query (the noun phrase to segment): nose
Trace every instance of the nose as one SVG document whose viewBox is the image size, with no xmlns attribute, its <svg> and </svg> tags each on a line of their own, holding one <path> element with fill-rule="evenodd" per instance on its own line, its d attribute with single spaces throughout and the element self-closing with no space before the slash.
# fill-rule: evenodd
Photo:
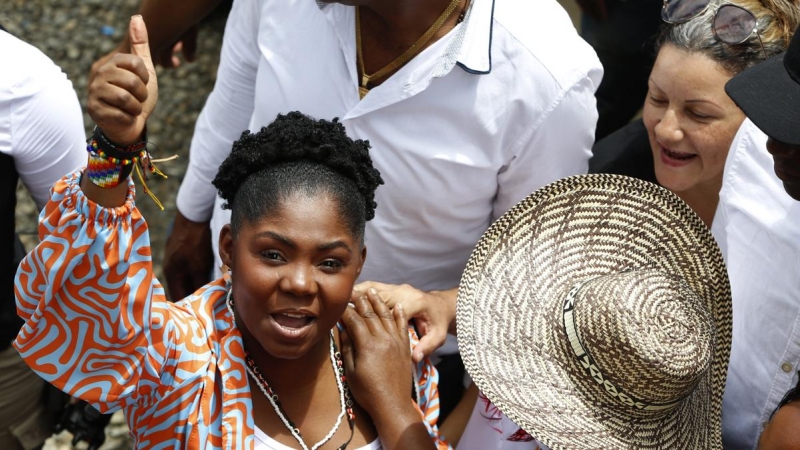
<svg viewBox="0 0 800 450">
<path fill-rule="evenodd" d="M 661 119 L 656 125 L 654 130 L 656 137 L 661 143 L 669 145 L 669 144 L 678 142 L 683 139 L 684 133 L 681 127 L 679 118 L 673 109 L 667 109 Z"/>
<path fill-rule="evenodd" d="M 317 284 L 313 272 L 313 266 L 306 264 L 296 263 L 286 265 L 281 276 L 279 286 L 282 291 L 293 294 L 297 296 L 302 296 L 315 295 L 317 292 Z"/>
</svg>

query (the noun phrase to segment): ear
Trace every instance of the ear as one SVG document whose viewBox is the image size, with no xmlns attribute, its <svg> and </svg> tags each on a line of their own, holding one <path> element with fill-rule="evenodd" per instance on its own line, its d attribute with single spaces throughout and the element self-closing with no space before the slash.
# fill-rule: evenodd
<svg viewBox="0 0 800 450">
<path fill-rule="evenodd" d="M 219 240 L 219 255 L 222 263 L 226 265 L 233 270 L 234 251 L 235 243 L 233 233 L 230 224 L 225 224 L 220 231 Z"/>
<path fill-rule="evenodd" d="M 359 277 L 361 272 L 367 256 L 367 247 L 364 245 L 361 250 L 361 259 L 357 269 L 356 276 L 357 279 L 358 275 Z"/>
</svg>

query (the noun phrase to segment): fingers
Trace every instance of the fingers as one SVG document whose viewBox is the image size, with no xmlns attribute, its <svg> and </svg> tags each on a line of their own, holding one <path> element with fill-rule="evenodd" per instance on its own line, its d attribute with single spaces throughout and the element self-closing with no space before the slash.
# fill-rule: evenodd
<svg viewBox="0 0 800 450">
<path fill-rule="evenodd" d="M 369 295 L 363 294 L 354 298 L 352 302 L 356 311 L 368 329 L 371 335 L 377 335 L 384 329 L 381 318 L 377 314 L 374 309 Z"/>
<path fill-rule="evenodd" d="M 135 15 L 131 17 L 129 28 L 129 37 L 131 48 L 131 53 L 143 59 L 149 72 L 154 71 L 153 63 L 151 55 L 147 31 L 146 27 L 141 15 Z"/>
<path fill-rule="evenodd" d="M 441 333 L 431 332 L 421 337 L 419 342 L 412 352 L 412 360 L 416 363 L 418 363 L 431 354 L 445 342 L 446 335 L 441 335 Z"/>
<path fill-rule="evenodd" d="M 395 325 L 397 334 L 401 341 L 401 342 L 405 349 L 410 347 L 410 341 L 408 327 L 408 319 L 403 308 L 402 304 L 398 304 L 396 308 L 392 311 L 395 321 Z"/>
<path fill-rule="evenodd" d="M 372 335 L 364 320 L 356 309 L 356 307 L 348 306 L 345 310 L 341 320 L 344 322 L 347 332 L 353 346 L 360 346 L 365 341 L 370 340 Z"/>
<path fill-rule="evenodd" d="M 367 296 L 370 303 L 375 314 L 380 320 L 383 326 L 383 330 L 391 334 L 396 334 L 397 332 L 396 318 L 392 311 L 384 302 L 378 293 L 373 287 L 367 291 Z"/>
<path fill-rule="evenodd" d="M 352 373 L 355 369 L 355 361 L 353 343 L 346 329 L 341 329 L 339 333 L 341 348 L 341 354 L 346 373 Z"/>
</svg>

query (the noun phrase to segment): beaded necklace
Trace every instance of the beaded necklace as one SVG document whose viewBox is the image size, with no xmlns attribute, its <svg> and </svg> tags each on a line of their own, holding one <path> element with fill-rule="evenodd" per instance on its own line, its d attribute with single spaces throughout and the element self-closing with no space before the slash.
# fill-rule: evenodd
<svg viewBox="0 0 800 450">
<path fill-rule="evenodd" d="M 336 450 L 344 450 L 353 438 L 355 415 L 353 411 L 353 401 L 346 381 L 341 355 L 336 346 L 332 329 L 330 335 L 330 358 L 335 375 L 340 398 L 341 411 L 334 426 L 324 438 L 312 446 L 311 450 L 316 450 L 330 440 L 338 429 L 344 416 L 347 415 L 350 432 L 350 438 Z M 304 440 L 298 427 L 291 421 L 281 405 L 279 398 L 271 388 L 260 370 L 247 351 L 245 351 L 246 369 L 248 373 L 268 400 L 277 415 L 300 445 L 303 450 L 310 450 Z M 231 290 L 226 300 L 226 305 L 235 323 L 235 317 L 233 311 L 233 301 Z"/>
</svg>

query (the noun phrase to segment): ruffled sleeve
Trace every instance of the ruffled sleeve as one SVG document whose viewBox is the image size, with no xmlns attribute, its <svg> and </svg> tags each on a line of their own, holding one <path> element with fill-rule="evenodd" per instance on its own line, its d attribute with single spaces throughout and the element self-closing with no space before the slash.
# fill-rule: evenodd
<svg viewBox="0 0 800 450">
<path fill-rule="evenodd" d="M 106 209 L 89 200 L 80 189 L 81 170 L 66 176 L 55 184 L 50 200 L 40 215 L 39 236 L 41 243 L 20 263 L 15 280 L 15 291 L 18 314 L 26 321 L 13 344 L 27 364 L 43 378 L 69 394 L 87 400 L 104 412 L 137 403 L 141 407 L 156 400 L 172 383 L 164 383 L 165 371 L 177 362 L 175 345 L 169 344 L 177 326 L 168 319 L 176 309 L 167 304 L 162 287 L 153 275 L 149 237 L 146 223 L 135 206 L 133 182 L 129 183 L 127 198 L 123 206 Z"/>
</svg>

